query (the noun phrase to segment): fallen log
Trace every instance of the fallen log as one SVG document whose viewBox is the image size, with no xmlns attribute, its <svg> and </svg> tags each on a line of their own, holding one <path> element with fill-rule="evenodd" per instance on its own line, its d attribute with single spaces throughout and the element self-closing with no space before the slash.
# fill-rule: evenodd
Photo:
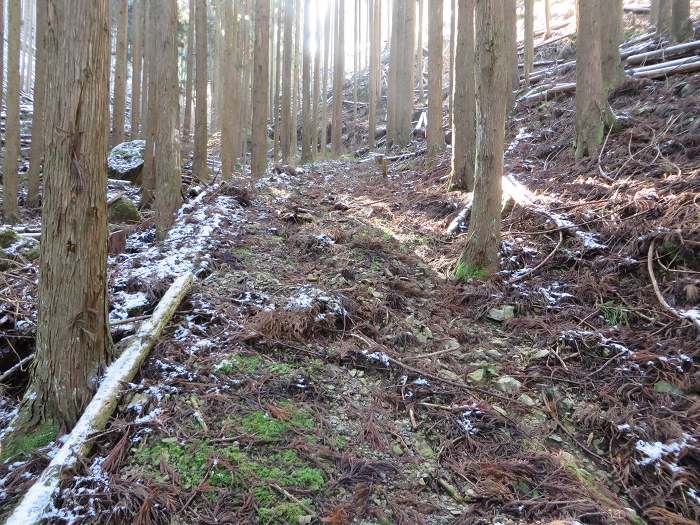
<svg viewBox="0 0 700 525">
<path fill-rule="evenodd" d="M 571 83 L 565 83 L 557 84 L 545 90 L 542 90 L 522 97 L 518 99 L 518 102 L 523 103 L 530 103 L 544 101 L 552 98 L 557 95 L 567 93 L 573 93 L 576 89 L 576 82 Z"/>
<path fill-rule="evenodd" d="M 631 65 L 644 64 L 650 61 L 663 61 L 668 58 L 682 55 L 695 50 L 700 49 L 700 40 L 697 40 L 689 42 L 662 48 L 652 51 L 636 54 L 626 57 L 626 62 Z"/>
<path fill-rule="evenodd" d="M 624 12 L 627 12 L 635 14 L 649 14 L 650 12 L 650 7 L 646 6 L 629 5 L 624 7 Z"/>
<path fill-rule="evenodd" d="M 689 73 L 700 71 L 700 57 L 698 59 L 692 62 L 669 66 L 662 64 L 666 67 L 661 67 L 651 70 L 638 72 L 635 70 L 631 70 L 627 73 L 637 78 L 655 78 L 664 77 L 676 74 Z"/>
<path fill-rule="evenodd" d="M 44 513 L 51 503 L 63 474 L 75 466 L 79 457 L 87 454 L 91 447 L 89 436 L 104 429 L 116 406 L 124 385 L 132 380 L 182 300 L 190 289 L 193 282 L 193 274 L 188 272 L 176 279 L 161 300 L 149 320 L 144 322 L 118 358 L 108 367 L 97 391 L 73 429 L 66 437 L 60 449 L 8 518 L 5 525 L 37 525 L 42 522 Z"/>
<path fill-rule="evenodd" d="M 700 57 L 696 56 L 692 56 L 690 57 L 686 57 L 657 64 L 630 69 L 627 71 L 631 75 L 637 75 L 640 73 L 655 71 L 657 71 L 665 68 L 669 68 L 686 64 L 700 61 Z"/>
</svg>

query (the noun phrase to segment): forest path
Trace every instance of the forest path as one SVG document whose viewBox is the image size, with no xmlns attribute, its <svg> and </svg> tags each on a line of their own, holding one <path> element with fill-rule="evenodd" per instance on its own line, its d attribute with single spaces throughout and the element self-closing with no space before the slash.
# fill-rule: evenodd
<svg viewBox="0 0 700 525">
<path fill-rule="evenodd" d="M 440 274 L 441 261 L 429 255 L 444 241 L 393 215 L 397 204 L 385 199 L 408 189 L 400 176 L 406 165 L 395 165 L 386 180 L 376 164 L 349 159 L 319 163 L 303 175 L 280 173 L 262 181 L 250 207 L 239 180 L 222 185 L 212 197 L 203 196 L 189 211 L 191 225 L 207 216 L 231 219 L 212 230 L 205 264 L 196 264 L 201 280 L 142 370 L 140 383 L 133 385 L 109 434 L 103 437 L 89 472 L 64 493 L 64 506 L 89 522 L 110 512 L 140 524 L 143 516 L 172 523 L 361 523 L 365 524 L 532 523 L 555 518 L 575 518 L 590 523 L 618 523 L 626 512 L 605 485 L 607 460 L 598 444 L 575 443 L 572 425 L 559 412 L 573 400 L 545 366 L 561 359 L 546 347 L 504 333 L 494 321 L 472 321 L 465 316 L 464 290 Z M 376 203 L 364 195 L 386 195 Z"/>
</svg>

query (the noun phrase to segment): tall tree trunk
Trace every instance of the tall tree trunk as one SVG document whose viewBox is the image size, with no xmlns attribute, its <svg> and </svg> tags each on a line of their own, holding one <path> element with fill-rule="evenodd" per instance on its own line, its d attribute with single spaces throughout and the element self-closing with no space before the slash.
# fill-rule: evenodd
<svg viewBox="0 0 700 525">
<path fill-rule="evenodd" d="M 177 27 L 178 13 L 177 0 L 148 0 L 155 3 L 157 11 L 156 24 L 153 28 L 157 39 L 157 55 L 156 76 L 158 80 L 157 113 L 149 117 L 158 119 L 155 146 L 156 191 L 155 196 L 155 205 L 156 215 L 155 219 L 157 236 L 160 240 L 164 239 L 175 220 L 175 216 L 181 202 L 180 192 L 181 176 L 179 161 L 179 142 L 178 131 L 179 109 L 178 99 L 179 93 L 177 51 Z"/>
<path fill-rule="evenodd" d="M 5 80 L 5 21 L 5 14 L 6 4 L 5 0 L 0 0 L 0 108 L 2 105 L 3 98 L 5 94 L 4 84 Z"/>
<path fill-rule="evenodd" d="M 605 16 L 600 16 L 601 58 L 601 69 L 603 86 L 606 94 L 610 92 L 624 82 L 625 75 L 619 50 L 622 38 L 623 8 L 623 0 L 607 0 Z"/>
<path fill-rule="evenodd" d="M 274 91 L 274 106 L 272 116 L 272 120 L 274 128 L 273 143 L 273 162 L 277 162 L 280 147 L 281 113 L 281 95 L 280 91 L 281 85 L 282 57 L 282 47 L 284 8 L 284 0 L 277 0 L 276 52 L 275 80 Z"/>
<path fill-rule="evenodd" d="M 195 39 L 194 35 L 195 29 L 195 0 L 189 0 L 189 14 L 187 36 L 187 51 L 186 72 L 185 95 L 185 103 L 182 135 L 183 141 L 191 141 L 192 131 L 192 94 L 194 79 L 194 75 Z"/>
<path fill-rule="evenodd" d="M 534 0 L 525 0 L 524 3 L 524 74 L 525 85 L 529 85 L 529 79 L 533 69 L 534 57 Z"/>
<path fill-rule="evenodd" d="M 371 34 L 370 39 L 370 60 L 368 90 L 369 90 L 368 97 L 369 110 L 368 119 L 368 144 L 370 148 L 374 148 L 377 128 L 377 108 L 379 99 L 381 78 L 380 62 L 381 60 L 381 14 L 382 0 L 370 0 L 370 4 L 372 8 L 372 13 L 370 21 Z"/>
<path fill-rule="evenodd" d="M 144 0 L 134 0 L 132 7 L 132 63 L 131 96 L 131 137 L 136 138 L 140 136 L 141 128 L 141 83 L 143 59 L 143 26 Z"/>
<path fill-rule="evenodd" d="M 231 93 L 223 99 L 223 105 L 221 115 L 221 180 L 230 180 L 234 169 L 236 147 L 237 149 L 235 130 L 237 119 L 235 99 L 239 94 Z M 236 44 L 238 37 L 238 25 L 234 12 L 234 5 L 230 2 L 224 2 L 223 9 L 224 33 L 223 52 L 221 53 L 222 61 L 220 65 L 222 69 L 222 81 L 227 86 L 236 86 Z"/>
<path fill-rule="evenodd" d="M 316 48 L 314 57 L 313 70 L 312 122 L 311 129 L 313 135 L 311 144 L 312 148 L 312 159 L 316 158 L 318 151 L 320 122 L 319 121 L 320 114 L 321 78 L 322 74 L 321 67 L 322 35 L 321 30 L 321 20 L 318 14 L 314 17 L 316 43 Z"/>
<path fill-rule="evenodd" d="M 345 40 L 345 23 L 344 19 L 345 9 L 345 0 L 338 0 L 337 3 L 335 31 L 336 36 L 335 41 L 335 49 L 334 70 L 333 93 L 332 134 L 332 152 L 335 157 L 340 156 L 343 150 L 342 137 L 342 107 L 344 76 Z"/>
<path fill-rule="evenodd" d="M 544 39 L 550 39 L 552 30 L 551 27 L 551 0 L 544 0 L 545 20 L 545 30 Z"/>
<path fill-rule="evenodd" d="M 295 0 L 295 14 L 294 45 L 294 55 L 292 81 L 292 108 L 291 145 L 292 159 L 295 163 L 298 150 L 298 118 L 300 110 L 301 89 L 300 74 L 301 52 L 301 22 L 302 18 L 301 13 L 303 0 Z"/>
<path fill-rule="evenodd" d="M 269 33 L 270 5 L 269 0 L 256 0 L 255 21 L 255 45 L 253 89 L 253 97 L 251 169 L 254 178 L 259 178 L 264 175 L 267 167 L 267 125 L 268 111 L 266 94 L 268 90 L 269 76 Z"/>
<path fill-rule="evenodd" d="M 395 22 L 401 13 L 401 3 L 405 0 L 392 0 L 391 5 L 392 9 L 390 14 L 387 18 L 389 27 L 390 41 L 390 49 L 388 79 L 387 100 L 387 114 L 386 118 L 387 122 L 387 138 L 386 142 L 387 150 L 397 141 L 397 117 L 398 103 L 397 99 L 398 79 L 398 72 L 400 61 L 400 45 L 398 26 Z"/>
<path fill-rule="evenodd" d="M 449 50 L 450 54 L 449 61 L 449 71 L 448 108 L 448 122 L 451 122 L 453 117 L 453 106 L 454 102 L 452 97 L 455 78 L 454 64 L 456 47 L 456 18 L 452 15 L 450 18 L 450 37 Z M 456 4 L 456 0 L 451 0 L 451 13 L 454 13 L 457 9 Z"/>
<path fill-rule="evenodd" d="M 658 13 L 656 17 L 656 34 L 660 36 L 670 34 L 672 14 L 672 0 L 658 0 Z"/>
<path fill-rule="evenodd" d="M 13 426 L 17 435 L 33 432 L 55 435 L 60 428 L 71 428 L 95 391 L 100 374 L 109 357 L 108 303 L 106 294 L 107 274 L 106 140 L 108 105 L 109 8 L 107 0 L 48 0 L 47 61 L 47 139 L 40 267 L 36 356 L 31 370 L 32 378 Z M 19 0 L 10 0 L 10 20 L 15 16 Z"/>
<path fill-rule="evenodd" d="M 505 51 L 506 55 L 507 81 L 508 89 L 508 93 L 506 105 L 508 112 L 512 108 L 515 101 L 515 95 L 519 88 L 520 78 L 518 63 L 517 23 L 517 5 L 516 0 L 504 0 L 504 13 L 505 27 L 506 47 Z"/>
<path fill-rule="evenodd" d="M 140 204 L 141 208 L 146 209 L 150 208 L 153 203 L 156 185 L 155 162 L 154 151 L 157 129 L 157 120 L 151 116 L 156 115 L 157 107 L 157 98 L 159 87 L 157 76 L 156 36 L 154 31 L 144 31 L 144 61 L 142 91 L 142 95 L 144 102 L 144 137 L 145 141 L 144 160 L 142 171 L 142 192 Z M 156 7 L 154 2 L 144 2 L 144 29 L 154 27 L 156 23 L 154 18 L 158 16 L 154 11 Z"/>
<path fill-rule="evenodd" d="M 431 14 L 429 18 L 429 47 L 428 68 L 429 72 L 428 79 L 428 108 L 426 136 L 428 148 L 434 151 L 442 150 L 445 145 L 444 133 L 442 128 L 443 112 L 443 93 L 442 82 L 443 48 L 443 0 L 429 0 L 429 6 Z"/>
<path fill-rule="evenodd" d="M 206 0 L 195 0 L 196 64 L 196 83 L 195 128 L 193 170 L 193 176 L 202 181 L 209 181 L 207 158 L 208 126 L 207 117 L 208 109 L 207 102 L 208 80 L 208 57 L 207 53 L 208 43 L 208 33 L 207 5 Z"/>
<path fill-rule="evenodd" d="M 399 61 L 397 69 L 396 90 L 396 102 L 397 106 L 396 123 L 397 135 L 396 139 L 398 144 L 403 146 L 410 142 L 412 134 L 412 117 L 414 105 L 414 64 L 413 66 L 416 32 L 416 6 L 414 0 L 397 0 L 401 5 L 400 16 L 396 18 L 399 33 L 402 39 L 399 49 Z"/>
<path fill-rule="evenodd" d="M 20 55 L 20 45 L 21 15 L 20 0 L 8 0 L 7 77 L 5 146 L 5 165 L 3 177 L 3 191 L 4 221 L 9 224 L 19 221 L 18 196 L 18 164 L 20 153 L 20 73 L 19 69 Z"/>
<path fill-rule="evenodd" d="M 116 61 L 114 87 L 114 108 L 113 113 L 112 146 L 124 142 L 125 112 L 126 91 L 127 77 L 128 25 L 128 0 L 118 0 L 117 31 Z"/>
<path fill-rule="evenodd" d="M 682 41 L 687 39 L 693 35 L 693 27 L 690 18 L 690 0 L 673 0 L 672 11 L 672 35 L 675 41 Z"/>
<path fill-rule="evenodd" d="M 352 140 L 352 144 L 358 143 L 359 137 L 358 106 L 358 84 L 360 68 L 360 36 L 361 32 L 360 23 L 360 0 L 355 0 L 354 5 L 354 40 L 353 53 L 354 63 L 352 87 L 353 93 L 353 105 Z"/>
<path fill-rule="evenodd" d="M 606 107 L 607 107 L 606 94 L 603 83 L 601 61 L 601 45 L 600 0 L 587 0 L 579 3 L 579 19 L 576 55 L 576 124 L 575 153 L 577 158 L 593 154 L 603 139 Z"/>
<path fill-rule="evenodd" d="M 477 162 L 473 205 L 467 239 L 456 274 L 461 277 L 483 273 L 492 274 L 498 271 L 501 225 L 501 204 L 505 124 L 505 113 L 507 90 L 507 59 L 504 50 L 506 42 L 504 28 L 504 0 L 476 0 L 477 41 L 476 46 L 477 112 Z"/>
<path fill-rule="evenodd" d="M 292 115 L 292 69 L 294 57 L 293 38 L 293 30 L 294 0 L 285 0 L 284 26 L 283 63 L 282 88 L 282 100 L 281 104 L 282 108 L 281 123 L 281 151 L 283 163 L 289 163 L 291 155 Z"/>
<path fill-rule="evenodd" d="M 474 74 L 475 51 L 474 46 L 474 0 L 458 0 L 455 63 L 455 84 L 453 89 L 454 109 L 452 124 L 452 148 L 451 171 L 449 189 L 455 190 L 472 191 L 474 186 L 474 174 L 476 150 L 476 88 Z"/>
<path fill-rule="evenodd" d="M 312 161 L 312 147 L 313 131 L 314 127 L 312 118 L 311 109 L 312 90 L 311 81 L 311 25 L 310 0 L 304 0 L 304 16 L 303 43 L 302 84 L 302 153 L 301 160 L 304 164 Z"/>
<path fill-rule="evenodd" d="M 324 23 L 324 40 L 323 51 L 324 55 L 323 64 L 322 94 L 321 111 L 321 140 L 320 145 L 323 156 L 326 155 L 328 140 L 328 78 L 330 73 L 330 69 L 332 56 L 330 53 L 331 47 L 331 21 L 333 10 L 333 4 L 330 0 L 326 9 L 326 13 Z"/>
<path fill-rule="evenodd" d="M 33 207 L 38 207 L 40 203 L 39 192 L 41 167 L 43 163 L 45 135 L 46 71 L 46 43 L 47 19 L 48 13 L 46 0 L 38 0 L 36 7 L 36 47 L 34 97 L 34 104 L 32 116 L 32 134 L 28 180 L 28 206 Z"/>
<path fill-rule="evenodd" d="M 424 0 L 418 0 L 418 28 L 417 39 L 416 64 L 416 73 L 418 81 L 418 93 L 419 91 L 418 100 L 419 104 L 424 104 L 425 98 L 425 87 L 423 73 L 423 66 L 424 62 L 423 47 L 424 9 Z"/>
<path fill-rule="evenodd" d="M 220 130 L 220 108 L 219 104 L 220 100 L 219 94 L 222 53 L 220 51 L 221 21 L 219 8 L 220 0 L 206 0 L 211 5 L 206 9 L 214 11 L 212 18 L 214 23 L 212 25 L 207 14 L 208 42 L 208 73 L 210 89 L 210 97 L 208 101 L 210 105 L 209 120 L 209 130 L 213 134 Z"/>
</svg>

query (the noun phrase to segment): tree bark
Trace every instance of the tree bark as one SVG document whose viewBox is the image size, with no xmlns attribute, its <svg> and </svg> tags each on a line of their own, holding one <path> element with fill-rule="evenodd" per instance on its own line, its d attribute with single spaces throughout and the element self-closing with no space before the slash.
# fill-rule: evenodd
<svg viewBox="0 0 700 525">
<path fill-rule="evenodd" d="M 604 127 L 606 119 L 607 97 L 603 83 L 601 61 L 601 45 L 600 0 L 587 0 L 579 3 L 579 19 L 576 56 L 576 127 L 575 150 L 576 158 L 594 154 L 603 139 Z"/>
<path fill-rule="evenodd" d="M 456 48 L 456 18 L 451 15 L 450 24 L 449 60 L 449 75 L 448 98 L 448 122 L 451 122 L 453 118 L 454 103 L 453 96 L 453 91 L 455 80 L 455 73 L 454 64 Z M 454 14 L 457 9 L 456 0 L 451 0 L 451 13 Z"/>
<path fill-rule="evenodd" d="M 46 86 L 46 56 L 47 4 L 47 0 L 37 0 L 36 9 L 36 46 L 34 96 L 34 105 L 32 115 L 32 135 L 30 155 L 30 162 L 28 176 L 28 206 L 37 208 L 40 204 L 39 188 L 40 184 L 40 175 L 44 157 Z"/>
<path fill-rule="evenodd" d="M 280 145 L 281 109 L 281 98 L 280 94 L 282 62 L 282 44 L 283 4 L 283 0 L 276 0 L 277 7 L 276 28 L 272 27 L 276 34 L 276 39 L 274 93 L 274 101 L 272 115 L 272 124 L 274 129 L 273 138 L 273 162 L 277 162 Z"/>
<path fill-rule="evenodd" d="M 529 86 L 529 78 L 533 70 L 534 54 L 534 0 L 524 0 L 524 8 L 524 74 L 525 84 Z"/>
<path fill-rule="evenodd" d="M 156 36 L 154 31 L 146 31 L 145 36 L 144 67 L 143 73 L 144 79 L 142 94 L 144 98 L 146 110 L 144 114 L 145 139 L 144 162 L 142 173 L 142 195 L 140 204 L 141 208 L 149 208 L 153 203 L 156 186 L 155 160 L 154 152 L 157 130 L 157 120 L 154 116 L 157 110 L 157 102 L 159 87 L 157 76 Z M 155 11 L 156 7 L 154 2 L 145 2 L 144 7 L 144 28 L 154 27 L 156 23 L 155 19 L 158 15 Z"/>
<path fill-rule="evenodd" d="M 281 153 L 283 163 L 289 163 L 291 155 L 292 115 L 292 71 L 294 51 L 293 44 L 293 30 L 294 0 L 285 0 L 283 58 L 282 91 L 282 100 L 281 105 L 282 109 L 281 122 Z"/>
<path fill-rule="evenodd" d="M 318 14 L 315 18 L 316 51 L 314 56 L 313 71 L 313 85 L 312 108 L 312 121 L 311 130 L 313 134 L 312 139 L 312 159 L 317 156 L 319 139 L 319 133 L 320 100 L 321 78 L 322 74 L 321 69 L 321 55 L 322 43 L 321 20 Z"/>
<path fill-rule="evenodd" d="M 334 69 L 333 92 L 332 136 L 331 140 L 333 156 L 337 157 L 340 156 L 343 150 L 342 137 L 342 107 L 344 76 L 345 32 L 344 22 L 345 6 L 345 0 L 337 0 L 336 20 L 335 29 L 335 48 Z"/>
<path fill-rule="evenodd" d="M 177 25 L 178 15 L 177 0 L 148 0 L 155 3 L 158 14 L 156 27 L 153 28 L 157 36 L 157 54 L 156 76 L 158 80 L 157 113 L 150 118 L 157 118 L 155 150 L 156 187 L 155 198 L 155 218 L 157 239 L 165 239 L 168 231 L 174 222 L 176 213 L 181 203 L 180 189 L 181 183 L 181 174 L 179 162 L 179 143 L 178 130 L 179 108 L 178 100 L 179 94 L 177 52 Z"/>
<path fill-rule="evenodd" d="M 118 0 L 117 28 L 117 36 L 116 59 L 114 87 L 114 99 L 113 120 L 112 137 L 111 142 L 113 146 L 124 141 L 125 110 L 127 74 L 128 26 L 128 0 Z"/>
<path fill-rule="evenodd" d="M 196 79 L 195 132 L 193 166 L 193 176 L 201 181 L 208 181 L 209 177 L 207 159 L 208 126 L 207 117 L 208 108 L 207 103 L 208 77 L 207 51 L 208 45 L 207 39 L 208 35 L 207 5 L 206 0 L 195 0 L 196 64 Z"/>
<path fill-rule="evenodd" d="M 512 108 L 515 101 L 516 94 L 519 88 L 520 80 L 520 75 L 518 67 L 517 19 L 517 11 L 516 0 L 504 0 L 504 19 L 505 27 L 506 47 L 505 51 L 506 55 L 507 83 L 509 88 L 506 103 L 508 112 Z"/>
<path fill-rule="evenodd" d="M 393 31 L 393 44 L 396 48 L 390 67 L 394 72 L 390 80 L 394 85 L 392 92 L 392 100 L 394 108 L 393 123 L 393 141 L 397 144 L 403 146 L 410 142 L 412 133 L 412 127 L 411 123 L 414 104 L 414 81 L 413 76 L 415 68 L 413 64 L 415 43 L 416 7 L 414 0 L 395 0 L 395 9 L 392 23 Z"/>
<path fill-rule="evenodd" d="M 324 22 L 324 47 L 323 45 L 324 58 L 322 86 L 321 127 L 321 140 L 320 145 L 322 153 L 325 157 L 327 151 L 328 137 L 328 82 L 331 69 L 331 63 L 332 59 L 331 48 L 332 43 L 331 36 L 331 22 L 333 10 L 333 2 L 329 1 Z"/>
<path fill-rule="evenodd" d="M 672 9 L 672 35 L 675 41 L 679 42 L 687 39 L 693 35 L 693 30 L 692 23 L 690 19 L 690 0 L 673 0 Z"/>
<path fill-rule="evenodd" d="M 625 75 L 620 55 L 619 48 L 622 37 L 623 9 L 623 0 L 609 0 L 606 4 L 606 9 L 605 16 L 600 16 L 601 58 L 602 78 L 605 94 L 609 93 L 624 81 Z"/>
<path fill-rule="evenodd" d="M 255 66 L 253 82 L 252 127 L 252 149 L 251 170 L 254 178 L 259 178 L 264 175 L 267 167 L 267 130 L 268 104 L 266 94 L 268 90 L 269 76 L 269 33 L 270 5 L 269 0 L 256 0 L 255 25 Z"/>
<path fill-rule="evenodd" d="M 303 164 L 308 163 L 312 160 L 312 155 L 313 123 L 311 111 L 312 88 L 311 83 L 311 23 L 310 0 L 304 0 L 304 11 L 303 46 L 302 79 L 302 148 L 301 161 Z"/>
<path fill-rule="evenodd" d="M 20 55 L 21 12 L 20 0 L 8 0 L 7 77 L 6 109 L 5 152 L 5 167 L 3 177 L 3 189 L 4 221 L 9 224 L 13 224 L 19 220 L 18 195 L 18 164 L 20 153 L 20 73 L 19 67 Z"/>
<path fill-rule="evenodd" d="M 424 63 L 423 48 L 424 6 L 424 0 L 418 0 L 418 24 L 417 41 L 416 64 L 416 73 L 418 81 L 418 87 L 419 93 L 418 100 L 419 104 L 423 104 L 425 100 L 425 86 L 423 74 L 423 65 Z M 376 0 L 380 2 L 382 0 Z"/>
<path fill-rule="evenodd" d="M 428 79 L 429 83 L 427 124 L 426 137 L 429 150 L 438 151 L 444 149 L 445 145 L 444 133 L 442 128 L 443 112 L 443 91 L 442 82 L 443 48 L 443 0 L 429 0 L 430 15 L 429 20 L 429 49 L 428 66 L 429 72 Z M 450 70 L 454 69 L 450 65 Z"/>
<path fill-rule="evenodd" d="M 550 38 L 552 29 L 551 26 L 551 0 L 544 0 L 545 20 L 545 30 L 544 39 L 546 40 Z"/>
<path fill-rule="evenodd" d="M 236 136 L 234 132 L 234 127 L 238 117 L 235 106 L 237 93 L 233 92 L 223 99 L 223 104 L 221 116 L 221 180 L 230 180 L 234 170 L 236 143 Z M 234 12 L 234 5 L 230 2 L 225 2 L 223 6 L 224 28 L 224 37 L 221 67 L 222 71 L 222 80 L 226 86 L 236 86 L 236 70 L 235 65 L 236 44 L 238 37 L 238 24 Z"/>
<path fill-rule="evenodd" d="M 18 434 L 40 429 L 53 431 L 73 426 L 95 391 L 99 376 L 109 357 L 108 303 L 106 293 L 107 273 L 106 139 L 109 91 L 109 12 L 107 0 L 48 0 L 47 63 L 47 87 L 45 188 L 42 215 L 42 233 L 36 353 L 31 380 L 13 427 Z"/>
<path fill-rule="evenodd" d="M 474 47 L 474 0 L 458 0 L 457 17 L 457 27 L 455 61 L 455 83 L 453 91 L 454 109 L 452 124 L 452 152 L 450 181 L 448 186 L 450 190 L 472 191 L 474 184 L 474 174 L 476 150 L 476 87 L 474 75 L 475 52 Z"/>
<path fill-rule="evenodd" d="M 658 13 L 656 19 L 656 32 L 658 36 L 669 35 L 671 30 L 672 8 L 672 0 L 658 0 Z"/>
<path fill-rule="evenodd" d="M 189 13 L 187 37 L 187 51 L 186 72 L 185 95 L 185 102 L 183 124 L 182 133 L 183 141 L 191 141 L 192 131 L 192 94 L 194 79 L 194 66 L 195 48 L 194 50 L 195 40 L 194 34 L 195 28 L 195 0 L 189 0 Z"/>
<path fill-rule="evenodd" d="M 377 115 L 377 108 L 380 92 L 381 72 L 380 68 L 381 54 L 381 0 L 370 0 L 370 4 L 372 8 L 372 14 L 370 22 L 370 60 L 368 94 L 368 144 L 370 148 L 374 148 L 376 143 Z"/>
<path fill-rule="evenodd" d="M 505 114 L 507 91 L 507 59 L 504 50 L 506 44 L 504 18 L 504 0 L 476 0 L 477 41 L 476 46 L 477 112 L 477 151 L 474 201 L 466 244 L 456 272 L 457 276 L 492 274 L 498 271 L 501 225 L 501 204 L 505 123 Z"/>
<path fill-rule="evenodd" d="M 144 0 L 134 0 L 132 7 L 132 63 L 131 96 L 131 132 L 130 134 L 132 139 L 139 137 L 141 128 L 141 83 L 143 59 L 143 24 Z"/>
</svg>

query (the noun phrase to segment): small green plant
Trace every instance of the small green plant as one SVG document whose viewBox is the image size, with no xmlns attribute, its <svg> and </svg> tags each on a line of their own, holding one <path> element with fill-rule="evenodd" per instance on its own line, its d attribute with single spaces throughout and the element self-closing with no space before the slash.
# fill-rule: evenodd
<svg viewBox="0 0 700 525">
<path fill-rule="evenodd" d="M 12 435 L 6 439 L 0 452 L 0 462 L 21 454 L 28 454 L 40 448 L 47 446 L 56 440 L 59 428 L 55 422 L 51 421 L 47 421 L 34 431 L 26 434 L 22 434 Z"/>
<path fill-rule="evenodd" d="M 484 270 L 480 268 L 475 268 L 465 265 L 461 260 L 457 265 L 454 271 L 454 278 L 461 282 L 466 282 L 472 279 L 481 279 L 487 277 L 488 273 Z"/>
<path fill-rule="evenodd" d="M 600 305 L 599 308 L 601 314 L 606 324 L 611 327 L 620 325 L 629 326 L 629 320 L 628 311 L 621 306 L 611 302 L 607 302 Z"/>
<path fill-rule="evenodd" d="M 262 439 L 275 440 L 280 438 L 285 432 L 289 430 L 289 426 L 286 422 L 276 419 L 264 412 L 260 411 L 256 411 L 243 417 L 241 421 L 241 426 L 246 433 L 253 434 Z"/>
</svg>

